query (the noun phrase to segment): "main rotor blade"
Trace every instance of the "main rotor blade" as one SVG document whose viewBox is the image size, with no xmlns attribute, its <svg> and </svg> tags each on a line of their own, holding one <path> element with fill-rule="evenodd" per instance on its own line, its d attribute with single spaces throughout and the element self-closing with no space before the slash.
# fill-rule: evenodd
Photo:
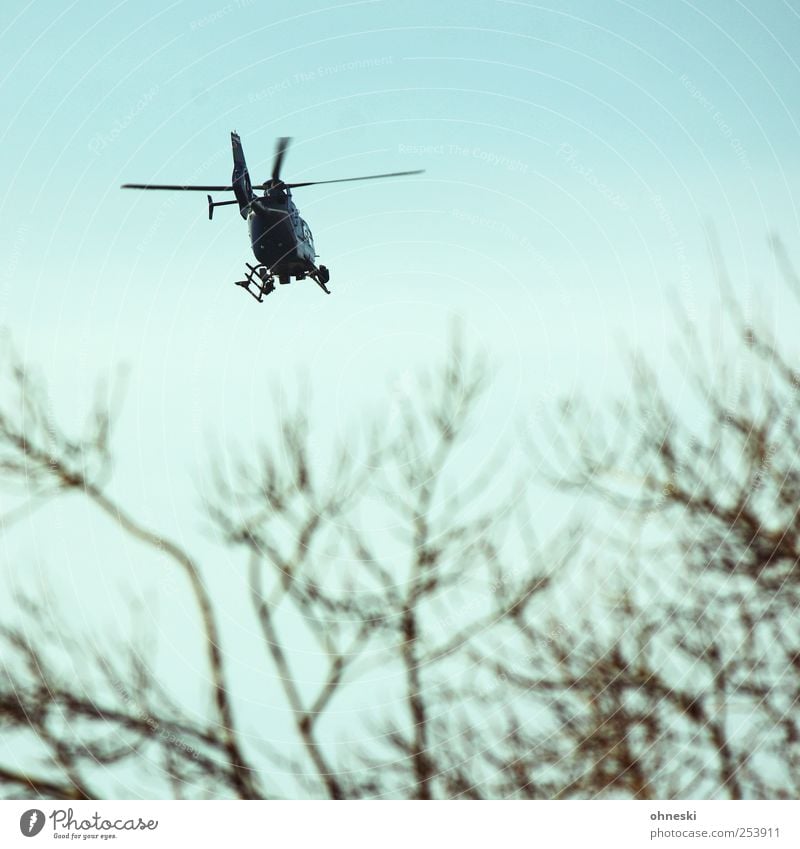
<svg viewBox="0 0 800 849">
<path fill-rule="evenodd" d="M 195 185 L 174 185 L 152 184 L 125 184 L 120 187 L 126 189 L 159 190 L 182 191 L 232 191 L 234 187 L 218 185 L 213 186 L 205 185 L 201 186 Z"/>
<path fill-rule="evenodd" d="M 284 184 L 286 188 L 291 189 L 301 187 L 316 185 L 357 181 L 422 174 L 424 169 L 418 170 L 388 173 L 348 178 L 319 181 L 312 181 L 289 183 Z M 265 184 L 259 188 L 268 188 Z"/>
<path fill-rule="evenodd" d="M 280 173 L 284 157 L 291 141 L 291 137 L 279 137 L 276 144 L 276 150 L 274 158 L 272 173 L 272 178 L 273 182 L 278 182 L 280 179 Z"/>
</svg>

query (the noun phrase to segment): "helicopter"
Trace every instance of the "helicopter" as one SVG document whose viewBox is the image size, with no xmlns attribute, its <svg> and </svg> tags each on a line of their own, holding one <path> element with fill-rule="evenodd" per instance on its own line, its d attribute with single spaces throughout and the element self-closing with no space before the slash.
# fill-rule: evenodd
<svg viewBox="0 0 800 849">
<path fill-rule="evenodd" d="M 260 303 L 275 289 L 274 281 L 277 277 L 280 284 L 290 284 L 292 277 L 300 281 L 308 277 L 314 280 L 326 294 L 330 294 L 327 284 L 331 274 L 324 264 L 317 266 L 312 233 L 293 202 L 291 190 L 307 186 L 421 174 L 422 170 L 405 171 L 339 179 L 288 183 L 281 180 L 281 169 L 291 138 L 282 136 L 277 140 L 270 181 L 252 186 L 240 138 L 234 130 L 231 134 L 233 165 L 231 185 L 175 185 L 127 183 L 120 187 L 126 189 L 181 191 L 234 192 L 236 199 L 214 202 L 211 194 L 207 195 L 209 220 L 213 219 L 215 207 L 238 204 L 241 217 L 248 221 L 251 247 L 258 265 L 246 264 L 248 270 L 244 280 L 236 281 L 236 285 L 243 288 Z M 256 196 L 254 189 L 263 190 L 263 196 Z"/>
</svg>

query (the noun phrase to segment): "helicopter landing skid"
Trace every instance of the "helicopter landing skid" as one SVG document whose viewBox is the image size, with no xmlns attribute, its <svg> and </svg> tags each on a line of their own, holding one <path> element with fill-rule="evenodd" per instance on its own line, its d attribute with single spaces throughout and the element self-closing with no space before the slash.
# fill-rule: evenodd
<svg viewBox="0 0 800 849">
<path fill-rule="evenodd" d="M 330 272 L 324 265 L 320 265 L 318 268 L 314 267 L 308 274 L 326 294 L 331 294 L 330 290 L 328 289 L 326 285 L 330 278 Z"/>
<path fill-rule="evenodd" d="M 235 285 L 241 287 L 260 303 L 269 294 L 275 289 L 274 280 L 274 275 L 270 273 L 269 269 L 264 265 L 254 266 L 246 263 L 249 270 L 244 280 L 240 281 L 235 281 Z"/>
</svg>

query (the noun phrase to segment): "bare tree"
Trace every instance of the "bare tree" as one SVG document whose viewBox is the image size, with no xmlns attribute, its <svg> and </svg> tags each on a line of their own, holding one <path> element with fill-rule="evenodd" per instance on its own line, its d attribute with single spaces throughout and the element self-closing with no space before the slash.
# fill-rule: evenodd
<svg viewBox="0 0 800 849">
<path fill-rule="evenodd" d="M 119 770 L 157 771 L 163 794 L 249 798 L 288 795 L 339 798 L 577 798 L 796 797 L 798 790 L 800 629 L 796 618 L 800 423 L 795 372 L 772 341 L 745 321 L 732 298 L 728 307 L 755 366 L 734 395 L 697 350 L 693 326 L 683 324 L 706 430 L 687 428 L 651 373 L 637 365 L 634 390 L 606 423 L 573 401 L 550 424 L 550 450 L 536 461 L 555 487 L 597 497 L 599 522 L 612 515 L 630 520 L 627 533 L 596 546 L 583 526 L 564 523 L 545 544 L 534 537 L 526 496 L 530 475 L 515 458 L 487 457 L 466 475 L 462 451 L 475 451 L 468 430 L 479 418 L 488 369 L 456 340 L 444 367 L 418 383 L 369 433 L 320 453 L 303 403 L 281 418 L 277 432 L 253 456 L 214 459 L 203 501 L 217 537 L 243 560 L 242 581 L 263 647 L 263 689 L 272 701 L 280 693 L 293 730 L 278 747 L 249 729 L 228 671 L 236 646 L 228 646 L 202 565 L 181 546 L 140 523 L 108 494 L 110 409 L 99 403 L 85 438 L 71 440 L 55 426 L 38 383 L 15 361 L 9 367 L 19 403 L 0 410 L 0 470 L 35 502 L 73 491 L 88 500 L 183 575 L 194 602 L 208 664 L 213 710 L 190 712 L 147 661 L 146 646 L 113 646 L 91 657 L 65 637 L 69 629 L 46 629 L 41 609 L 19 600 L 26 618 L 4 627 L 0 724 L 24 742 L 25 759 L 0 768 L 6 793 L 69 798 L 104 796 L 103 775 Z M 335 708 L 355 702 L 359 709 L 348 714 Z"/>
<path fill-rule="evenodd" d="M 739 349 L 722 355 L 742 358 L 736 378 L 725 360 L 715 363 L 697 326 L 681 315 L 681 364 L 696 390 L 696 414 L 689 416 L 674 408 L 654 372 L 637 360 L 631 393 L 604 419 L 584 403 L 567 402 L 547 433 L 560 450 L 536 459 L 553 486 L 594 497 L 607 516 L 630 521 L 618 543 L 609 542 L 583 579 L 591 586 L 622 562 L 627 566 L 606 598 L 577 617 L 542 621 L 514 620 L 528 650 L 525 663 L 488 659 L 497 673 L 507 677 L 512 690 L 549 702 L 550 722 L 530 731 L 513 719 L 503 761 L 559 797 L 609 795 L 639 798 L 797 798 L 800 756 L 800 623 L 798 619 L 800 540 L 800 373 L 765 328 L 758 328 L 737 301 L 717 251 L 718 267 L 728 318 L 740 342 Z M 775 243 L 775 255 L 790 291 L 799 298 L 800 285 L 781 243 Z"/>
<path fill-rule="evenodd" d="M 233 716 L 218 626 L 212 602 L 197 564 L 179 545 L 142 525 L 109 496 L 106 489 L 111 463 L 110 445 L 111 409 L 99 399 L 83 437 L 72 438 L 62 432 L 52 418 L 43 387 L 8 350 L 10 376 L 19 404 L 13 412 L 0 411 L 0 469 L 7 484 L 21 486 L 27 499 L 39 500 L 70 492 L 78 492 L 115 521 L 123 532 L 160 552 L 184 574 L 198 610 L 213 688 L 215 713 L 213 725 L 195 727 L 185 722 L 133 651 L 124 652 L 134 659 L 125 669 L 113 667 L 111 657 L 84 657 L 109 687 L 101 687 L 89 680 L 74 682 L 59 673 L 59 665 L 48 658 L 47 650 L 63 645 L 64 635 L 41 634 L 44 622 L 38 611 L 22 601 L 29 614 L 27 622 L 2 629 L 8 650 L 4 655 L 5 676 L 0 691 L 0 722 L 13 729 L 29 728 L 46 748 L 48 764 L 44 775 L 2 769 L 3 779 L 17 789 L 69 798 L 95 795 L 85 774 L 87 766 L 117 762 L 136 755 L 137 749 L 130 734 L 156 740 L 169 773 L 178 781 L 185 779 L 184 771 L 202 762 L 222 785 L 243 798 L 256 798 L 262 793 L 241 749 Z M 202 742 L 210 751 L 225 754 L 212 763 L 194 744 Z M 81 652 L 73 645 L 72 660 L 79 661 Z"/>
<path fill-rule="evenodd" d="M 6 481 L 19 484 L 33 500 L 76 492 L 112 518 L 123 532 L 155 550 L 183 574 L 194 599 L 212 683 L 214 711 L 205 723 L 190 718 L 145 662 L 142 647 L 126 646 L 89 658 L 77 644 L 64 645 L 64 635 L 43 630 L 44 612 L 22 599 L 28 619 L 6 628 L 0 718 L 9 731 L 29 734 L 41 750 L 34 759 L 42 770 L 2 769 L 0 779 L 14 792 L 71 797 L 103 795 L 96 778 L 98 765 L 156 764 L 176 795 L 229 795 L 245 798 L 282 793 L 263 779 L 277 767 L 296 776 L 307 795 L 336 798 L 391 795 L 431 798 L 471 787 L 467 764 L 448 763 L 447 745 L 433 734 L 437 713 L 451 709 L 443 690 L 468 643 L 490 628 L 503 613 L 487 602 L 487 585 L 495 580 L 518 486 L 508 473 L 509 504 L 480 505 L 480 490 L 505 472 L 491 458 L 466 481 L 446 469 L 485 387 L 484 367 L 456 344 L 445 367 L 429 381 L 425 405 L 402 398 L 393 427 L 374 430 L 359 458 L 344 444 L 325 473 L 311 461 L 308 421 L 302 408 L 282 420 L 278 439 L 238 462 L 215 462 L 206 512 L 226 545 L 240 549 L 247 566 L 246 588 L 264 645 L 265 686 L 282 690 L 299 746 L 273 752 L 262 740 L 251 746 L 237 721 L 217 612 L 198 563 L 182 546 L 145 526 L 108 495 L 110 410 L 98 403 L 85 437 L 71 440 L 52 422 L 41 385 L 17 362 L 9 370 L 21 405 L 17 412 L 0 412 L 0 462 Z M 405 707 L 397 715 L 369 717 L 372 750 L 338 748 L 323 731 L 331 703 L 374 667 L 393 671 L 402 691 L 391 697 Z M 530 564 L 503 604 L 520 607 L 547 584 L 546 571 L 529 550 Z M 311 683 L 296 670 L 302 654 L 292 646 L 300 627 L 318 644 L 317 658 L 325 660 Z M 400 544 L 389 554 L 381 534 L 370 534 L 358 516 L 376 508 L 391 517 L 392 531 Z M 443 620 L 442 611 L 466 590 L 473 596 L 468 610 Z M 79 680 L 60 675 L 65 653 L 82 672 Z"/>
</svg>

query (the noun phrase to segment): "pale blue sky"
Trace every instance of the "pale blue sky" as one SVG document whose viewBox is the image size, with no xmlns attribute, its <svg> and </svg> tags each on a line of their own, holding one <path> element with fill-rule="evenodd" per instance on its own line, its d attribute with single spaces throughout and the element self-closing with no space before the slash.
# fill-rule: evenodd
<svg viewBox="0 0 800 849">
<path fill-rule="evenodd" d="M 235 0 L 231 2 L 5 4 L 0 92 L 5 189 L 0 206 L 0 314 L 20 346 L 52 373 L 91 375 L 121 361 L 132 366 L 136 401 L 148 408 L 142 424 L 163 422 L 139 441 L 153 450 L 175 425 L 174 441 L 184 444 L 185 423 L 168 408 L 171 399 L 218 431 L 240 430 L 244 412 L 260 427 L 257 396 L 263 383 L 309 368 L 347 409 L 374 395 L 373 382 L 438 352 L 447 317 L 460 314 L 477 343 L 494 352 L 526 394 L 618 384 L 618 343 L 645 344 L 658 362 L 671 334 L 667 305 L 676 293 L 696 311 L 715 295 L 702 228 L 713 221 L 741 285 L 765 285 L 771 276 L 765 236 L 778 230 L 791 246 L 799 218 L 793 192 L 797 179 L 800 20 L 796 3 L 678 2 L 384 2 L 272 4 Z M 268 174 L 276 135 L 296 137 L 284 170 L 291 179 L 326 178 L 402 168 L 426 168 L 425 175 L 402 180 L 300 189 L 295 198 L 314 231 L 321 260 L 331 268 L 334 295 L 328 298 L 309 282 L 281 290 L 260 307 L 232 286 L 249 256 L 246 228 L 232 208 L 207 221 L 204 196 L 120 192 L 119 183 L 138 180 L 228 182 L 231 168 L 228 132 L 238 128 L 255 178 Z"/>
<path fill-rule="evenodd" d="M 663 302 L 675 289 L 699 301 L 710 285 L 703 222 L 714 221 L 733 264 L 746 276 L 761 273 L 765 234 L 778 229 L 790 240 L 799 223 L 794 198 L 800 90 L 795 55 L 800 33 L 796 3 L 679 2 L 383 2 L 271 4 L 236 0 L 232 3 L 6 4 L 1 94 L 6 187 L 2 202 L 0 306 L 19 343 L 58 363 L 82 354 L 81 366 L 136 359 L 165 346 L 179 374 L 204 359 L 204 372 L 236 355 L 285 368 L 321 359 L 314 347 L 324 339 L 328 369 L 376 335 L 369 361 L 387 365 L 398 357 L 387 331 L 437 337 L 441 313 L 462 313 L 488 345 L 544 360 L 555 355 L 605 363 L 611 336 L 662 333 Z M 117 189 L 123 180 L 229 180 L 229 129 L 240 130 L 253 174 L 266 174 L 277 134 L 296 137 L 285 168 L 291 178 L 324 178 L 399 168 L 427 168 L 422 178 L 299 190 L 296 199 L 314 231 L 321 258 L 332 270 L 335 296 L 325 300 L 312 284 L 292 287 L 259 308 L 231 285 L 249 256 L 246 231 L 234 210 L 220 210 L 210 225 L 203 196 L 137 195 Z"/>
<path fill-rule="evenodd" d="M 800 130 L 800 3 L 778 0 L 498 2 L 494 0 L 335 2 L 42 2 L 6 0 L 0 20 L 0 143 L 4 165 L 0 220 L 0 323 L 50 378 L 54 410 L 67 421 L 83 409 L 97 375 L 125 362 L 131 370 L 115 489 L 166 532 L 194 542 L 198 525 L 193 476 L 212 435 L 222 444 L 244 446 L 269 427 L 269 387 L 309 373 L 329 434 L 356 427 L 365 407 L 379 413 L 383 388 L 443 352 L 449 320 L 458 315 L 474 345 L 492 354 L 499 380 L 484 410 L 484 448 L 508 438 L 533 407 L 572 392 L 622 393 L 621 349 L 640 345 L 664 371 L 673 334 L 669 304 L 677 295 L 702 322 L 713 312 L 716 294 L 703 228 L 713 222 L 737 282 L 761 311 L 764 295 L 783 314 L 765 236 L 781 232 L 792 255 L 800 256 L 796 200 Z M 239 130 L 254 179 L 268 175 L 276 135 L 294 136 L 283 174 L 295 181 L 425 167 L 425 175 L 392 181 L 298 189 L 294 197 L 314 232 L 320 258 L 332 271 L 330 298 L 309 281 L 280 289 L 259 306 L 232 285 L 250 258 L 246 227 L 234 209 L 220 209 L 209 224 L 203 195 L 120 192 L 125 181 L 226 183 L 231 171 L 229 130 Z M 6 559 L 19 562 L 34 548 L 43 565 L 59 565 L 78 600 L 114 552 L 126 581 L 141 580 L 140 550 L 113 548 L 103 524 L 64 505 L 1 543 Z"/>
</svg>

